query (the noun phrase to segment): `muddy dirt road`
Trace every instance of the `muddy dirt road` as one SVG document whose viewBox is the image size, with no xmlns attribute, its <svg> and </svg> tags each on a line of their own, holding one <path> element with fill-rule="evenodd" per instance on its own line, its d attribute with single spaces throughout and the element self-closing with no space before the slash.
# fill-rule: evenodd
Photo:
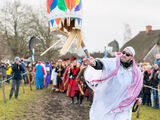
<svg viewBox="0 0 160 120">
<path fill-rule="evenodd" d="M 27 113 L 26 112 L 26 116 L 24 120 L 89 120 L 89 103 L 85 98 L 83 105 L 81 106 L 77 104 L 71 104 L 71 99 L 65 96 L 65 94 L 61 93 L 52 93 L 52 92 L 48 90 L 44 95 L 40 96 L 40 99 L 36 100 L 37 101 L 29 105 L 31 111 Z"/>
</svg>

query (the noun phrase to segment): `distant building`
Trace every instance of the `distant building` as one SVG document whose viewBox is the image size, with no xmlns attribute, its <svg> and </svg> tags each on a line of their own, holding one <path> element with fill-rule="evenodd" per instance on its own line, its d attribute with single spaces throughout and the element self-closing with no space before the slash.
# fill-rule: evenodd
<svg viewBox="0 0 160 120">
<path fill-rule="evenodd" d="M 118 51 L 119 53 L 119 45 L 118 41 L 114 40 L 109 43 L 108 44 L 108 50 L 107 50 L 110 54 L 111 56 L 115 56 Z"/>
<path fill-rule="evenodd" d="M 138 60 L 145 61 L 147 62 L 154 63 L 155 58 L 156 54 L 159 54 L 160 52 L 160 30 L 152 30 L 152 26 L 148 25 L 147 27 L 146 25 L 146 30 L 144 31 L 142 31 L 132 39 L 125 44 L 123 46 L 121 49 L 122 51 L 126 46 L 130 46 L 134 47 L 135 51 L 136 51 L 135 59 Z"/>
</svg>

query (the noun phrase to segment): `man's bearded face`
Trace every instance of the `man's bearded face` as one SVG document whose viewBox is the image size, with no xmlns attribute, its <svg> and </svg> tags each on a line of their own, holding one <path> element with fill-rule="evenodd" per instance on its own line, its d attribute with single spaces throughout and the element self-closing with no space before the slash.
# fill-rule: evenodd
<svg viewBox="0 0 160 120">
<path fill-rule="evenodd" d="M 122 53 L 121 57 L 120 58 L 121 62 L 125 62 L 129 63 L 133 58 L 132 52 L 128 49 L 127 48 L 123 50 Z"/>
</svg>

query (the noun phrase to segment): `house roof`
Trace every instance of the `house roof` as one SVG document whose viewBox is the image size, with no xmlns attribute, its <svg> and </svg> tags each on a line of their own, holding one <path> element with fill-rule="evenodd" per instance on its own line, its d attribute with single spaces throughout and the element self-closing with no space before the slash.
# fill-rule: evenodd
<svg viewBox="0 0 160 120">
<path fill-rule="evenodd" d="M 150 50 L 155 44 L 157 44 L 160 39 L 160 30 L 153 30 L 147 33 L 144 31 L 142 31 L 132 39 L 126 43 L 125 43 L 121 49 L 121 52 L 125 47 L 129 46 L 131 46 L 135 49 L 136 53 L 135 58 L 137 60 L 143 60 L 143 59 Z"/>
</svg>

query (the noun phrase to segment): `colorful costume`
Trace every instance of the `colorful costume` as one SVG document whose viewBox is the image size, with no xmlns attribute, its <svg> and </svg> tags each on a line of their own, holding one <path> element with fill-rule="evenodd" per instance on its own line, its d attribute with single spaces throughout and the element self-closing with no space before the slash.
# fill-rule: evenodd
<svg viewBox="0 0 160 120">
<path fill-rule="evenodd" d="M 36 66 L 34 71 L 35 71 L 36 87 L 38 90 L 39 88 L 42 89 L 43 87 L 44 78 L 45 72 L 44 67 L 42 66 L 40 61 L 38 61 L 38 64 Z"/>
<path fill-rule="evenodd" d="M 69 84 L 69 88 L 68 91 L 69 89 L 68 96 L 72 98 L 76 96 L 77 92 L 79 92 L 79 88 L 76 81 L 77 80 L 77 76 L 80 70 L 80 68 L 79 67 L 75 67 L 72 69 L 70 69 L 70 76 L 69 74 L 70 78 Z"/>
<path fill-rule="evenodd" d="M 55 71 L 56 68 L 55 67 L 52 71 L 51 80 L 53 81 L 52 84 L 53 82 L 52 89 L 54 92 L 56 90 L 57 82 L 57 73 Z"/>
<path fill-rule="evenodd" d="M 67 82 L 69 78 L 69 75 L 68 75 L 70 71 L 70 66 L 67 66 L 65 70 L 64 74 L 63 78 L 64 76 L 64 84 L 65 82 L 64 90 L 67 90 L 69 82 Z"/>
<path fill-rule="evenodd" d="M 49 86 L 47 85 L 51 83 L 51 78 L 52 68 L 50 64 L 49 65 L 49 61 L 48 63 L 47 61 L 45 66 L 47 75 L 46 76 L 46 83 L 45 87 L 47 88 Z"/>
<path fill-rule="evenodd" d="M 57 72 L 57 90 L 55 91 L 63 91 L 64 90 L 62 77 L 63 77 L 64 70 L 63 66 L 59 66 L 61 67 L 57 66 L 55 72 Z"/>
<path fill-rule="evenodd" d="M 8 70 L 6 72 L 8 81 L 6 82 L 10 83 L 10 78 L 12 77 L 11 72 L 12 74 L 12 69 L 11 64 L 8 63 L 7 67 L 8 65 Z"/>
</svg>

